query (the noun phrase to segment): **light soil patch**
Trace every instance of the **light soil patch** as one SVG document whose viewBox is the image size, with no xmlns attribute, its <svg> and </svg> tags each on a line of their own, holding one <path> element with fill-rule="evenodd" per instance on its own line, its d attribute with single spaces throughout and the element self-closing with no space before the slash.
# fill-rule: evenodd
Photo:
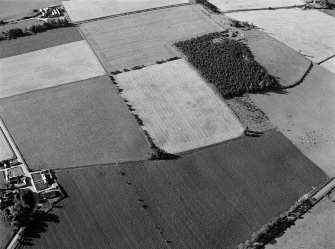
<svg viewBox="0 0 335 249">
<path fill-rule="evenodd" d="M 259 9 L 272 7 L 271 8 L 285 7 L 299 5 L 303 5 L 304 3 L 303 1 L 299 0 L 251 0 L 247 1 L 243 0 L 209 0 L 209 2 L 213 4 L 219 8 L 222 12 L 242 10 Z"/>
<path fill-rule="evenodd" d="M 190 2 L 187 0 L 135 0 L 137 1 L 129 0 L 73 0 L 69 1 L 64 1 L 62 2 L 66 10 L 72 21 L 76 22 L 85 20 L 107 16 L 120 14 L 130 12 L 138 11 L 152 8 L 156 8 L 166 6 L 180 4 Z"/>
<path fill-rule="evenodd" d="M 334 164 L 335 160 L 335 137 L 334 133 L 335 127 L 335 74 L 334 74 L 320 66 L 314 65 L 312 69 L 303 82 L 295 87 L 286 90 L 286 92 L 278 93 L 256 94 L 249 94 L 254 103 L 264 111 L 269 118 L 271 122 L 279 128 L 304 154 L 322 169 L 330 176 L 335 176 L 335 168 Z"/>
<path fill-rule="evenodd" d="M 102 62 L 106 70 L 111 71 L 121 70 L 135 66 L 144 65 L 150 65 L 160 60 L 174 57 L 180 55 L 170 46 L 173 42 L 189 38 L 203 34 L 222 30 L 219 26 L 201 12 L 196 6 L 188 5 L 136 14 L 108 19 L 84 24 L 80 25 L 80 28 Z"/>
<path fill-rule="evenodd" d="M 147 154 L 150 152 L 149 145 L 140 127 L 117 92 L 116 88 L 107 77 L 100 77 L 80 82 L 32 92 L 0 100 L 0 114 L 6 126 L 11 134 L 26 162 L 31 169 L 66 168 L 86 165 L 110 163 L 117 161 L 142 160 L 147 158 Z"/>
<path fill-rule="evenodd" d="M 335 230 L 335 200 L 334 196 L 331 200 L 325 197 L 315 206 L 308 212 L 295 222 L 295 225 L 287 230 L 284 235 L 279 238 L 277 238 L 275 244 L 270 244 L 265 247 L 267 249 L 316 249 L 314 248 L 323 249 L 328 249 L 335 248 L 335 236 L 334 238 Z"/>
<path fill-rule="evenodd" d="M 0 162 L 4 160 L 12 159 L 15 156 L 4 134 L 2 130 L 0 128 Z"/>
<path fill-rule="evenodd" d="M 280 84 L 285 87 L 293 85 L 300 81 L 307 71 L 311 65 L 311 61 L 307 59 L 293 49 L 287 46 L 281 42 L 266 34 L 258 30 L 252 30 L 248 31 L 244 31 L 243 33 L 248 42 L 248 46 L 252 52 L 254 56 L 256 61 L 267 70 L 269 74 L 277 78 Z"/>
<path fill-rule="evenodd" d="M 4 40 L 0 42 L 0 58 L 3 58 L 17 55 L 30 52 L 47 48 L 76 41 L 83 40 L 83 39 L 76 27 L 67 27 L 65 28 L 61 28 L 57 29 L 49 30 L 45 32 L 34 35 L 22 37 L 16 39 L 10 40 Z"/>
<path fill-rule="evenodd" d="M 165 150 L 170 153 L 176 153 L 193 149 L 228 140 L 239 136 L 243 133 L 244 129 L 236 117 L 229 108 L 189 65 L 183 59 L 158 65 L 155 65 L 142 69 L 116 75 L 116 80 L 122 90 L 122 96 L 129 101 L 135 110 L 134 112 L 140 117 L 144 125 L 144 129 L 147 130 L 157 146 Z"/>
<path fill-rule="evenodd" d="M 44 88 L 52 87 L 57 85 L 64 84 L 103 75 L 106 74 L 100 63 L 89 46 L 86 41 L 78 41 L 70 43 L 11 57 L 4 58 L 0 60 L 0 71 L 5 73 L 0 74 L 0 86 L 1 90 L 0 94 L 0 98 L 7 97 Z"/>
<path fill-rule="evenodd" d="M 60 0 L 44 0 L 46 1 L 40 0 L 10 0 L 12 1 L 4 0 L 6 1 L 1 0 L 0 3 L 0 20 L 7 21 L 11 21 L 20 19 L 24 17 L 28 17 L 33 16 L 37 14 L 37 12 L 33 12 L 34 9 L 37 9 L 45 7 L 52 5 L 60 4 Z"/>
<path fill-rule="evenodd" d="M 335 74 L 335 57 L 332 58 L 320 64 L 320 66 L 324 67 Z"/>
<path fill-rule="evenodd" d="M 231 13 L 227 14 L 230 17 L 242 21 L 247 21 L 252 23 L 261 28 L 275 38 L 299 52 L 315 62 L 319 62 L 335 54 L 335 18 L 317 10 L 304 10 L 297 8 L 292 9 L 284 9 L 272 10 L 252 11 Z"/>
</svg>

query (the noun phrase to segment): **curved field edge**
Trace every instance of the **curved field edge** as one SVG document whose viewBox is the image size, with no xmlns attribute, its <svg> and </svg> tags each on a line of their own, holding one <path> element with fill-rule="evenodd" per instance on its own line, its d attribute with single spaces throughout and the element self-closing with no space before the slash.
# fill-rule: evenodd
<svg viewBox="0 0 335 249">
<path fill-rule="evenodd" d="M 169 153 L 178 153 L 221 142 L 238 137 L 243 134 L 244 129 L 237 118 L 225 103 L 220 98 L 184 60 L 175 60 L 158 65 L 155 65 L 132 71 L 118 74 L 114 76 L 120 90 L 121 94 L 131 106 L 133 112 L 140 118 L 143 123 L 143 128 L 147 130 L 156 145 Z"/>
</svg>

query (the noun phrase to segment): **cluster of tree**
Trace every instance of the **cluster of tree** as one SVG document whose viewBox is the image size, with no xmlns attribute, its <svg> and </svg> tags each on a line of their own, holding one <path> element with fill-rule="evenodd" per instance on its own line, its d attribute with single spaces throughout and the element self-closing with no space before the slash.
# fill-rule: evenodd
<svg viewBox="0 0 335 249">
<path fill-rule="evenodd" d="M 202 5 L 210 10 L 214 13 L 220 14 L 221 13 L 217 7 L 206 0 L 195 0 L 195 2 Z"/>
<path fill-rule="evenodd" d="M 5 222 L 10 224 L 14 230 L 16 230 L 20 228 L 27 220 L 34 206 L 34 199 L 33 192 L 29 189 L 21 189 L 19 192 L 14 195 L 14 204 L 6 207 L 0 211 L 1 215 L 1 219 Z"/>
<path fill-rule="evenodd" d="M 232 20 L 229 20 L 230 24 L 230 26 L 238 28 L 245 28 L 250 29 L 255 28 L 257 27 L 253 24 L 246 21 L 239 21 L 234 19 L 230 19 Z"/>
<path fill-rule="evenodd" d="M 207 81 L 215 86 L 217 90 L 222 96 L 227 98 L 243 94 L 247 92 L 254 92 L 264 90 L 277 89 L 279 84 L 275 77 L 269 75 L 263 67 L 255 61 L 251 52 L 247 45 L 239 41 L 223 37 L 225 33 L 217 32 L 188 40 L 175 43 L 175 46 L 183 52 L 189 61 L 201 74 Z M 221 42 L 212 42 L 218 40 Z"/>
<path fill-rule="evenodd" d="M 63 27 L 69 26 L 70 24 L 68 21 L 65 17 L 60 17 L 58 18 L 47 19 L 46 21 L 40 22 L 30 25 L 23 30 L 19 28 L 14 28 L 7 31 L 3 31 L 1 36 L 0 34 L 0 40 L 11 39 L 15 39 L 19 37 L 30 35 L 46 31 L 47 30 Z"/>
</svg>

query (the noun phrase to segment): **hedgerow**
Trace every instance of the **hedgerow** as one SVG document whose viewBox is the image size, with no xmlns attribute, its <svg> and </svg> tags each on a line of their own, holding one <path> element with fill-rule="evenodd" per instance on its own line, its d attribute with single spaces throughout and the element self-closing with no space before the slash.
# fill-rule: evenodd
<svg viewBox="0 0 335 249">
<path fill-rule="evenodd" d="M 198 4 L 202 4 L 205 7 L 212 11 L 214 13 L 219 14 L 221 13 L 217 7 L 211 3 L 206 0 L 196 0 L 194 1 Z"/>
<path fill-rule="evenodd" d="M 277 89 L 279 84 L 276 78 L 268 74 L 264 68 L 254 60 L 254 58 L 248 46 L 242 42 L 227 38 L 223 32 L 215 32 L 200 37 L 178 42 L 174 44 L 179 50 L 185 54 L 188 60 L 195 68 L 199 70 L 202 76 L 210 83 L 214 85 L 219 93 L 224 97 L 232 97 L 237 95 L 241 95 L 247 92 L 255 92 L 264 90 Z"/>
</svg>

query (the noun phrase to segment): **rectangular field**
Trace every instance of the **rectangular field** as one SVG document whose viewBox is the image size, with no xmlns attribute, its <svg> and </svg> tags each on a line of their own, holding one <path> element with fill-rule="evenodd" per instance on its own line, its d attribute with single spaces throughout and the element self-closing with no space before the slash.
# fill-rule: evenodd
<svg viewBox="0 0 335 249">
<path fill-rule="evenodd" d="M 304 10 L 297 8 L 292 9 L 285 9 L 271 10 L 253 11 L 229 13 L 227 16 L 242 21 L 247 21 L 254 24 L 259 28 L 263 28 L 265 32 L 304 55 L 314 62 L 319 62 L 335 54 L 335 18 L 317 10 Z"/>
<path fill-rule="evenodd" d="M 15 156 L 14 153 L 9 144 L 6 137 L 1 128 L 0 129 L 0 162 L 4 160 L 12 159 Z"/>
<path fill-rule="evenodd" d="M 231 143 L 227 143 L 184 156 L 178 160 L 122 164 L 119 168 L 132 188 L 148 207 L 147 211 L 166 239 L 172 241 L 169 245 L 173 249 L 215 249 L 219 248 L 236 249 L 238 244 L 251 236 L 252 232 L 257 230 L 276 216 L 288 208 L 299 198 L 327 177 L 318 167 L 301 154 L 299 150 L 280 133 L 275 131 L 258 138 L 244 137 Z"/>
<path fill-rule="evenodd" d="M 28 53 L 34 51 L 56 46 L 72 42 L 83 40 L 83 39 L 76 27 L 67 27 L 63 28 L 55 29 L 29 36 L 21 37 L 17 39 L 9 40 L 4 40 L 0 42 L 0 59 L 7 57 Z"/>
<path fill-rule="evenodd" d="M 170 46 L 173 42 L 205 33 L 213 32 L 222 30 L 219 26 L 206 16 L 195 6 L 190 5 L 188 6 L 182 6 L 119 17 L 83 24 L 80 27 L 89 42 L 102 62 L 107 71 L 123 70 L 123 69 L 141 65 L 150 65 L 160 60 L 180 55 Z"/>
<path fill-rule="evenodd" d="M 64 1 L 62 2 L 68 14 L 73 22 L 76 22 L 96 18 L 113 15 L 123 14 L 123 13 L 139 11 L 152 8 L 158 8 L 166 6 L 180 4 L 189 2 L 186 0 L 135 0 L 137 1 L 129 0 L 94 0 L 96 1 L 88 0 L 72 0 L 70 1 Z"/>
<path fill-rule="evenodd" d="M 53 88 L 46 89 L 0 100 L 0 115 L 7 127 L 29 167 L 34 170 L 42 168 L 63 168 L 87 165 L 109 163 L 117 161 L 145 159 L 150 150 L 145 137 L 136 121 L 127 108 L 123 100 L 118 94 L 114 85 L 105 76 L 76 83 L 63 85 Z"/>
<path fill-rule="evenodd" d="M 146 68 L 116 75 L 116 80 L 122 90 L 122 96 L 130 102 L 136 113 L 143 122 L 144 129 L 147 130 L 157 146 L 165 150 L 170 153 L 176 153 L 201 147 L 220 142 L 240 136 L 243 133 L 244 129 L 236 117 L 229 108 L 220 98 L 184 60 L 177 60 L 163 64 L 150 66 Z"/>
<path fill-rule="evenodd" d="M 69 171 L 57 171 L 57 177 L 59 182 L 66 192 L 69 197 L 60 204 L 61 208 L 54 208 L 52 212 L 48 214 L 40 214 L 37 220 L 26 229 L 26 240 L 37 249 L 72 249 L 76 248 L 87 249 L 97 248 L 102 249 L 165 249 L 169 248 L 141 206 L 135 194 L 131 192 L 126 182 L 113 166 L 110 165 L 102 167 L 94 167 L 78 169 L 73 169 Z M 28 248 L 32 248 L 29 244 L 21 247 Z"/>
<path fill-rule="evenodd" d="M 0 98 L 7 97 L 27 92 L 59 85 L 82 80 L 98 76 L 104 75 L 105 73 L 100 63 L 89 46 L 86 41 L 79 41 L 53 47 L 19 55 L 0 59 L 0 71 L 5 73 L 0 74 L 0 86 L 1 90 L 0 94 Z"/>
<path fill-rule="evenodd" d="M 335 74 L 335 57 L 332 58 L 326 61 L 321 64 L 319 64 L 323 67 L 324 67 Z"/>
<path fill-rule="evenodd" d="M 252 100 L 269 118 L 271 123 L 278 127 L 304 154 L 327 173 L 331 176 L 335 176 L 335 169 L 334 165 L 335 159 L 335 136 L 334 132 L 335 128 L 335 75 L 321 66 L 315 65 L 301 84 L 287 90 L 284 93 L 250 94 Z"/>
<path fill-rule="evenodd" d="M 272 8 L 285 7 L 299 5 L 303 5 L 304 3 L 303 1 L 299 0 L 251 0 L 247 1 L 243 0 L 210 0 L 208 1 L 218 7 L 221 11 L 225 12 L 242 10 L 259 9 L 267 8 L 271 7 Z"/>
</svg>

